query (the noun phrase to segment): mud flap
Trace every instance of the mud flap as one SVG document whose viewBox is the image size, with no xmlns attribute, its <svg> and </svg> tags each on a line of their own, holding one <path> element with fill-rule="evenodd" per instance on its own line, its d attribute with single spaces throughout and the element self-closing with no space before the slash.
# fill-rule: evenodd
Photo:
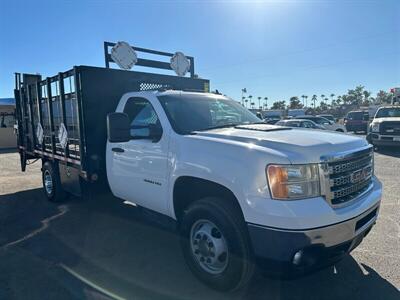
<svg viewBox="0 0 400 300">
<path fill-rule="evenodd" d="M 24 150 L 20 150 L 20 159 L 21 171 L 24 172 L 25 172 L 27 163 L 26 152 Z"/>
</svg>

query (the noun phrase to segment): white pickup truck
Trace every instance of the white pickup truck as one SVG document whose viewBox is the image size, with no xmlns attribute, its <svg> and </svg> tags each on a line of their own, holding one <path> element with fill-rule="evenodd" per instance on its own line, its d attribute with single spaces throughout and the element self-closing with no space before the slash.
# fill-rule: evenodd
<svg viewBox="0 0 400 300">
<path fill-rule="evenodd" d="M 107 182 L 113 194 L 117 197 L 166 216 L 175 221 L 180 234 L 183 254 L 191 270 L 201 281 L 218 290 L 237 290 L 248 283 L 256 267 L 261 267 L 271 274 L 299 274 L 333 264 L 357 246 L 372 228 L 378 216 L 382 187 L 374 175 L 372 148 L 364 139 L 332 132 L 287 128 L 265 124 L 235 101 L 219 94 L 187 91 L 202 87 L 207 91 L 208 81 L 194 77 L 189 78 L 116 70 L 80 66 L 43 81 L 35 75 L 24 75 L 22 80 L 17 78 L 16 88 L 19 146 L 23 171 L 27 160 L 41 158 L 43 165 L 43 188 L 48 200 L 63 201 L 67 192 L 80 195 L 83 182 Z M 154 84 L 155 77 L 160 84 L 178 87 L 172 90 L 148 91 L 146 87 Z M 58 95 L 51 94 L 53 81 L 61 87 Z M 75 84 L 68 90 L 65 85 L 71 76 Z M 48 105 L 50 100 L 61 105 L 58 110 Z M 137 88 L 131 86 L 136 77 L 141 81 Z M 49 114 L 42 114 L 43 107 L 53 108 Z M 39 93 L 45 88 L 48 94 Z"/>
</svg>

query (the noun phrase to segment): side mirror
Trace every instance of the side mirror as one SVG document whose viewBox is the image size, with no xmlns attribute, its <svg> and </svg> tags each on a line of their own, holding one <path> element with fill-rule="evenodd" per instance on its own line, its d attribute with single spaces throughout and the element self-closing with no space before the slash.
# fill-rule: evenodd
<svg viewBox="0 0 400 300">
<path fill-rule="evenodd" d="M 131 139 L 130 132 L 130 123 L 128 115 L 124 113 L 109 113 L 107 116 L 107 131 L 108 141 L 112 143 L 125 142 L 129 141 Z"/>
<path fill-rule="evenodd" d="M 161 126 L 152 124 L 150 124 L 149 127 L 149 136 L 152 140 L 153 142 L 157 142 L 161 139 L 163 131 L 162 130 Z"/>
</svg>

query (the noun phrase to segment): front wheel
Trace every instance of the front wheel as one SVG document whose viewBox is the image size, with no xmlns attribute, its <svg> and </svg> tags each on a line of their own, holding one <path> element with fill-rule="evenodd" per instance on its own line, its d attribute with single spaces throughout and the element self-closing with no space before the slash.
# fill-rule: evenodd
<svg viewBox="0 0 400 300">
<path fill-rule="evenodd" d="M 252 277 L 254 272 L 254 265 L 247 232 L 245 224 L 242 216 L 236 207 L 224 199 L 209 197 L 197 201 L 192 204 L 186 212 L 183 217 L 180 228 L 181 234 L 181 245 L 185 259 L 189 267 L 196 277 L 209 286 L 215 289 L 223 291 L 230 291 L 237 290 L 248 284 Z"/>
</svg>

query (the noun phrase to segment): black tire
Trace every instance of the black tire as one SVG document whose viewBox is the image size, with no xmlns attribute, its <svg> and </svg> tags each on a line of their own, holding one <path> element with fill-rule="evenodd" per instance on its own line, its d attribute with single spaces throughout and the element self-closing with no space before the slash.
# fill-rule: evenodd
<svg viewBox="0 0 400 300">
<path fill-rule="evenodd" d="M 59 174 L 57 165 L 47 161 L 43 165 L 42 170 L 42 174 L 43 190 L 45 194 L 47 199 L 52 202 L 59 203 L 65 201 L 68 195 L 66 191 L 62 187 Z M 46 183 L 48 186 L 49 178 L 51 181 L 51 187 L 47 186 L 46 188 Z"/>
<path fill-rule="evenodd" d="M 180 223 L 181 245 L 186 262 L 191 270 L 199 280 L 214 289 L 222 291 L 233 291 L 238 290 L 247 285 L 253 276 L 254 272 L 254 263 L 247 230 L 245 223 L 241 214 L 236 207 L 223 199 L 211 197 L 207 197 L 193 203 L 184 214 Z M 215 225 L 226 242 L 227 252 L 225 259 L 227 260 L 226 265 L 222 272 L 217 274 L 212 274 L 204 269 L 192 250 L 191 236 L 193 227 L 199 222 L 204 220 L 210 221 Z"/>
<path fill-rule="evenodd" d="M 341 129 L 337 129 L 336 132 L 339 132 L 344 133 L 344 130 Z"/>
</svg>

